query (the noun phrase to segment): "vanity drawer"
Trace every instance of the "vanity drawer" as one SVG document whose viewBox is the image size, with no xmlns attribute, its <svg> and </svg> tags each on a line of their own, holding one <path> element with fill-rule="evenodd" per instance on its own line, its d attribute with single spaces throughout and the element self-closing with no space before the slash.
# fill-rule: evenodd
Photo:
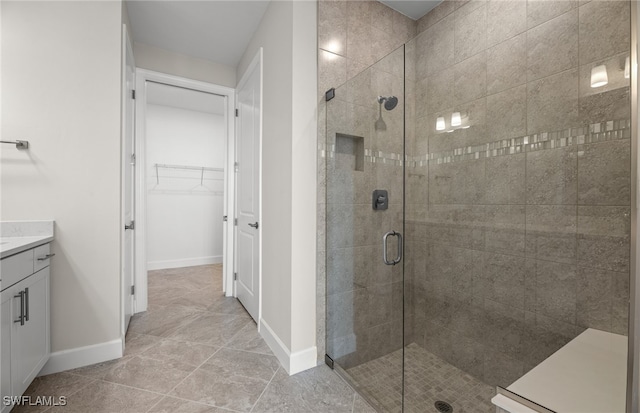
<svg viewBox="0 0 640 413">
<path fill-rule="evenodd" d="M 36 247 L 34 250 L 34 273 L 50 265 L 51 258 L 50 247 L 50 243 L 49 243 Z"/>
<path fill-rule="evenodd" d="M 34 273 L 34 249 L 29 250 L 25 251 L 3 259 L 0 262 L 0 276 L 2 279 L 2 289 L 5 289 Z"/>
</svg>

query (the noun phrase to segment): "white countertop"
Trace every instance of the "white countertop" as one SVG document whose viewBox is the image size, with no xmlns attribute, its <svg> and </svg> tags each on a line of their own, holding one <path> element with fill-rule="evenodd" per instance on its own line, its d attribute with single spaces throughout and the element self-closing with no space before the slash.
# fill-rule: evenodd
<svg viewBox="0 0 640 413">
<path fill-rule="evenodd" d="M 53 236 L 26 236 L 24 237 L 0 237 L 0 259 L 4 258 L 49 242 L 53 241 Z"/>
<path fill-rule="evenodd" d="M 507 388 L 510 391 L 558 413 L 624 413 L 626 400 L 626 373 L 628 337 L 593 329 L 588 329 L 581 334 Z M 497 395 L 492 401 L 499 407 L 502 401 Z"/>
<path fill-rule="evenodd" d="M 0 222 L 0 258 L 4 258 L 52 241 L 54 236 L 54 221 L 50 220 L 46 221 L 6 221 Z"/>
</svg>

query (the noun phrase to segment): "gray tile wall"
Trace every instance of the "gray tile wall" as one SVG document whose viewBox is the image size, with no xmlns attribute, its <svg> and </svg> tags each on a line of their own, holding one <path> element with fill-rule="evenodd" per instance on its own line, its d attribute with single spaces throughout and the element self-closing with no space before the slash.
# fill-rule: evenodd
<svg viewBox="0 0 640 413">
<path fill-rule="evenodd" d="M 385 165 L 380 166 L 365 162 L 365 174 L 331 166 L 336 174 L 327 174 L 327 109 L 323 93 L 331 87 L 339 88 L 334 106 L 340 110 L 330 116 L 340 118 L 332 131 L 365 137 L 365 148 L 370 151 L 374 136 L 370 128 L 378 117 L 370 121 L 378 106 L 374 99 L 380 94 L 399 95 L 395 90 L 402 90 L 403 60 L 398 56 L 379 63 L 376 70 L 365 70 L 415 36 L 417 23 L 376 1 L 366 0 L 318 0 L 318 166 L 317 289 L 317 335 L 318 363 L 324 362 L 325 348 L 326 320 L 336 314 L 353 314 L 354 307 L 344 308 L 347 302 L 363 306 L 357 310 L 367 315 L 369 305 L 378 312 L 388 309 L 390 298 L 379 280 L 390 280 L 389 270 L 385 268 L 373 270 L 370 258 L 375 252 L 374 245 L 366 245 L 364 232 L 350 234 L 344 230 L 357 221 L 358 226 L 371 223 L 371 217 L 360 212 L 369 210 L 372 185 L 377 176 L 391 176 Z M 401 331 L 402 324 L 392 326 L 386 313 L 379 314 L 384 322 L 378 323 L 371 317 L 364 323 L 367 332 L 359 332 L 358 357 L 369 357 L 391 348 L 392 342 L 391 335 L 393 329 Z M 330 251 L 329 270 L 340 273 L 347 285 L 334 285 L 332 276 L 327 286 L 326 216 L 332 217 L 328 225 L 336 225 L 343 230 L 328 244 L 337 247 Z M 397 133 L 403 120 L 384 116 L 388 133 Z M 332 294 L 343 310 L 326 314 L 327 293 Z M 395 206 L 385 215 L 397 217 L 399 209 Z M 327 193 L 327 186 L 335 186 L 344 190 Z M 396 86 L 393 90 L 381 88 L 388 81 Z M 399 285 L 394 283 L 394 298 L 398 301 Z M 391 152 L 381 139 L 380 150 Z M 397 118 L 403 109 L 396 108 L 394 113 Z M 380 299 L 386 304 L 379 307 L 375 305 Z M 345 320 L 344 330 L 352 332 Z M 401 178 L 401 169 L 392 173 Z M 394 331 L 394 337 L 401 337 L 401 333 Z M 394 190 L 398 189 L 398 182 L 393 182 Z M 355 191 L 346 186 L 350 181 Z M 394 148 L 396 153 L 401 153 L 401 149 Z"/>
<path fill-rule="evenodd" d="M 490 384 L 506 386 L 588 327 L 626 335 L 627 331 L 630 217 L 629 81 L 623 76 L 624 62 L 630 47 L 630 2 L 621 1 L 498 1 L 444 2 L 418 22 L 419 35 L 407 47 L 407 82 L 407 200 L 406 259 L 408 338 L 451 363 Z M 444 116 L 450 129 L 450 115 L 457 110 L 462 113 L 465 128 L 443 133 L 434 129 L 437 116 Z M 590 68 L 605 63 L 610 84 L 596 89 L 590 87 Z"/>
</svg>

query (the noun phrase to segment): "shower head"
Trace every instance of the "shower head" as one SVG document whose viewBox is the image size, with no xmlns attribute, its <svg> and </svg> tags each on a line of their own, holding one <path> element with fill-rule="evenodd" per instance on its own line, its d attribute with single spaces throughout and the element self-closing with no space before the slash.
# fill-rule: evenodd
<svg viewBox="0 0 640 413">
<path fill-rule="evenodd" d="M 379 104 L 383 104 L 384 102 L 384 106 L 387 111 L 389 111 L 393 110 L 396 106 L 398 102 L 398 98 L 394 96 L 392 96 L 388 97 L 378 96 L 377 100 Z"/>
</svg>

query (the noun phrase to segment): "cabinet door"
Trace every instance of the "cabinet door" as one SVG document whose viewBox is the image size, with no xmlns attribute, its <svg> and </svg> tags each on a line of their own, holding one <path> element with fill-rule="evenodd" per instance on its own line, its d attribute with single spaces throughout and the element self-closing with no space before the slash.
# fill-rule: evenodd
<svg viewBox="0 0 640 413">
<path fill-rule="evenodd" d="M 22 395 L 26 389 L 42 368 L 48 359 L 50 351 L 49 328 L 49 266 L 32 275 L 21 282 L 17 285 L 19 291 L 25 291 L 26 310 L 25 314 L 28 318 L 23 326 L 18 323 L 13 323 L 13 328 L 11 342 L 11 368 L 13 395 Z M 14 300 L 19 301 L 19 297 Z"/>
<path fill-rule="evenodd" d="M 11 341 L 13 325 L 13 319 L 14 315 L 12 309 L 13 298 L 11 288 L 0 295 L 0 303 L 1 307 L 0 314 L 1 323 L 0 326 L 0 394 L 3 398 L 0 402 L 0 412 L 4 413 L 9 411 L 9 407 L 4 405 L 3 401 L 5 396 L 11 396 Z"/>
</svg>

